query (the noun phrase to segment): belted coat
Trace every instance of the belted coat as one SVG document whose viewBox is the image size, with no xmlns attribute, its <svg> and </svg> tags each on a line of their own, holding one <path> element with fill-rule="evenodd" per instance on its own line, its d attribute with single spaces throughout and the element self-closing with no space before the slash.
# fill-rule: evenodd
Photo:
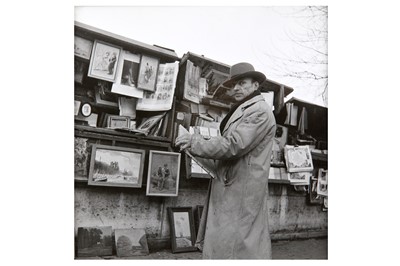
<svg viewBox="0 0 400 266">
<path fill-rule="evenodd" d="M 212 179 L 209 193 L 208 206 L 205 206 L 206 224 L 203 251 L 203 259 L 271 259 L 271 243 L 269 230 L 267 201 L 268 195 L 268 180 L 273 140 L 276 128 L 275 119 L 271 110 L 260 94 L 243 103 L 235 110 L 227 122 L 220 136 L 207 139 L 195 134 L 192 138 L 190 152 L 216 173 L 216 178 Z M 204 227 L 199 230 L 204 232 Z"/>
</svg>

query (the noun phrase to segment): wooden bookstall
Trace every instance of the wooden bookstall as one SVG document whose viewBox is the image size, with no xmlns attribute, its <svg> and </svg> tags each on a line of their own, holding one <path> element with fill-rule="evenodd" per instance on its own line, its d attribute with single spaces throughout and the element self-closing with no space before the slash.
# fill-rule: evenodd
<svg viewBox="0 0 400 266">
<path fill-rule="evenodd" d="M 173 151 L 171 144 L 173 132 L 175 100 L 174 95 L 170 110 L 154 111 L 135 110 L 134 117 L 120 116 L 119 103 L 121 97 L 130 100 L 135 98 L 110 92 L 114 81 L 89 75 L 93 58 L 93 47 L 96 43 L 113 47 L 122 53 L 126 53 L 141 59 L 145 56 L 155 59 L 159 65 L 169 63 L 178 63 L 180 59 L 173 50 L 154 45 L 150 45 L 90 26 L 76 21 L 74 26 L 75 44 L 75 84 L 74 95 L 76 107 L 75 112 L 75 145 L 80 145 L 84 159 L 75 157 L 75 182 L 86 183 L 88 179 L 88 174 L 91 148 L 93 144 L 141 149 L 146 151 L 146 162 L 150 150 Z M 158 129 L 148 135 L 135 133 L 129 130 L 131 124 L 127 124 L 128 130 L 123 130 L 109 127 L 110 118 L 121 119 L 122 123 L 135 121 L 137 126 L 145 119 L 163 113 L 162 119 L 158 123 Z M 145 171 L 142 176 L 147 176 Z M 114 70 L 116 73 L 117 65 Z"/>
</svg>

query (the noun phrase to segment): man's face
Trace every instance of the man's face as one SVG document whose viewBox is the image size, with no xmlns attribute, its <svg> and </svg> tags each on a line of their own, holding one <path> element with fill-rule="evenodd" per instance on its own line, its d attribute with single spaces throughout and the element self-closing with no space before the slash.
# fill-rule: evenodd
<svg viewBox="0 0 400 266">
<path fill-rule="evenodd" d="M 258 87 L 256 84 L 259 84 L 255 82 L 250 78 L 244 78 L 242 79 L 237 81 L 229 90 L 229 94 L 234 98 L 236 102 L 238 102 L 242 100 L 249 95 L 255 91 Z"/>
</svg>

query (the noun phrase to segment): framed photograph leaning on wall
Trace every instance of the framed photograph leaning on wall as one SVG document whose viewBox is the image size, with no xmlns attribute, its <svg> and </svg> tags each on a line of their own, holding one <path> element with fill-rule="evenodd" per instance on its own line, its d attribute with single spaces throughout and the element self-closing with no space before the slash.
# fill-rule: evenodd
<svg viewBox="0 0 400 266">
<path fill-rule="evenodd" d="M 146 192 L 146 195 L 151 196 L 177 196 L 179 184 L 180 168 L 181 154 L 179 153 L 150 150 L 149 159 L 148 176 Z"/>
<path fill-rule="evenodd" d="M 91 160 L 89 174 L 88 185 L 103 186 L 125 187 L 140 188 L 142 185 L 142 178 L 144 162 L 145 152 L 144 150 L 135 149 L 123 147 L 100 145 L 95 144 L 92 148 Z"/>
</svg>

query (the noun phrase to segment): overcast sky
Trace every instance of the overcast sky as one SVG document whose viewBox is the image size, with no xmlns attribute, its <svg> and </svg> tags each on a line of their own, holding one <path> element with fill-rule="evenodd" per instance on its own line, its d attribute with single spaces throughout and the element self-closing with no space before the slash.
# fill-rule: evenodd
<svg viewBox="0 0 400 266">
<path fill-rule="evenodd" d="M 264 73 L 268 78 L 283 84 L 293 87 L 294 91 L 288 98 L 295 97 L 318 104 L 323 105 L 322 99 L 316 97 L 316 89 L 298 80 L 279 76 L 284 73 L 276 73 L 275 64 L 268 55 L 279 56 L 283 54 L 289 58 L 295 58 L 298 53 L 305 53 L 288 38 L 288 34 L 295 33 L 302 34 L 305 30 L 300 17 L 294 14 L 302 7 L 226 7 L 145 7 L 141 6 L 131 7 L 80 7 L 75 7 L 75 20 L 89 25 L 151 45 L 155 44 L 172 49 L 181 57 L 187 52 L 192 52 L 229 65 L 241 62 L 248 62 L 254 65 L 255 69 Z"/>
</svg>

